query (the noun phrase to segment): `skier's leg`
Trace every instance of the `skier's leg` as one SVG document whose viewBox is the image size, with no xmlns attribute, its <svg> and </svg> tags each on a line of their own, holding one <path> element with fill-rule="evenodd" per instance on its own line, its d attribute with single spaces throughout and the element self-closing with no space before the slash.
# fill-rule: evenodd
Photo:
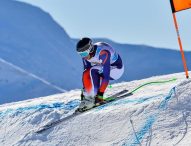
<svg viewBox="0 0 191 146">
<path fill-rule="evenodd" d="M 100 79 L 99 70 L 95 67 L 93 67 L 89 69 L 84 71 L 83 75 L 83 79 L 81 80 L 83 80 L 84 92 L 85 90 L 84 94 L 85 96 L 90 97 L 95 97 L 95 95 L 96 95 L 100 85 Z"/>
<path fill-rule="evenodd" d="M 98 91 L 100 84 L 100 78 L 99 71 L 96 67 L 92 67 L 92 68 L 85 70 L 83 74 L 83 80 L 82 78 L 84 89 L 84 91 L 82 95 L 83 97 L 81 103 L 79 107 L 79 109 L 86 109 L 84 110 L 92 108 L 95 104 L 95 97 Z"/>
</svg>

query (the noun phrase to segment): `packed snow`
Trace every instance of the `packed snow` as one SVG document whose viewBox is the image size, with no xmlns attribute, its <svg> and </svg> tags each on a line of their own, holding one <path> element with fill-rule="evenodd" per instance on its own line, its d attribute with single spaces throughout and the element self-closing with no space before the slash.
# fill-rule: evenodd
<svg viewBox="0 0 191 146">
<path fill-rule="evenodd" d="M 151 84 L 144 86 L 135 92 L 130 96 L 127 97 L 96 108 L 62 122 L 54 127 L 47 130 L 41 133 L 34 133 L 42 126 L 52 122 L 66 117 L 73 114 L 80 102 L 80 90 L 75 90 L 61 94 L 33 99 L 20 102 L 5 104 L 0 106 L 0 145 L 5 146 L 45 146 L 96 146 L 131 146 L 141 145 L 152 146 L 172 146 L 176 145 L 181 146 L 187 146 L 191 145 L 191 129 L 191 79 L 186 79 L 184 73 L 179 73 L 162 76 L 158 76 L 146 79 L 120 83 L 112 85 L 112 88 L 108 88 L 105 96 L 108 96 L 124 89 L 131 91 L 137 87 L 145 83 L 158 81 L 162 81 L 174 79 L 173 81 L 167 83 Z"/>
</svg>

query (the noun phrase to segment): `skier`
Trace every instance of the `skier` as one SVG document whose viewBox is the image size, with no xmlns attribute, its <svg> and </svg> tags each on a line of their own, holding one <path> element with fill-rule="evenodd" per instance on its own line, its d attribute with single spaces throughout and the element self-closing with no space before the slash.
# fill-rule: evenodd
<svg viewBox="0 0 191 146">
<path fill-rule="evenodd" d="M 115 80 L 119 79 L 122 75 L 124 71 L 124 68 L 121 57 L 119 55 L 110 45 L 104 42 L 98 42 L 93 44 L 92 40 L 89 38 L 85 37 L 78 41 L 76 48 L 77 52 L 82 58 L 83 63 L 84 67 L 83 76 L 82 74 L 83 89 L 81 95 L 81 101 L 80 105 L 78 109 L 80 111 L 82 111 L 90 109 L 95 106 L 95 105 L 104 103 L 103 95 L 109 83 L 109 80 Z"/>
</svg>

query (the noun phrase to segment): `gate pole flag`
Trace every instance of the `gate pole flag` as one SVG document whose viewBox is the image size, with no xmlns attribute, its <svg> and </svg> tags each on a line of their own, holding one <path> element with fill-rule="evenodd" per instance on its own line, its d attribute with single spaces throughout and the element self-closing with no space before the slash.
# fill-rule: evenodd
<svg viewBox="0 0 191 146">
<path fill-rule="evenodd" d="M 187 65 L 186 64 L 186 60 L 185 58 L 183 49 L 181 40 L 178 27 L 178 23 L 177 22 L 175 13 L 179 11 L 180 11 L 191 8 L 191 0 L 170 0 L 170 2 L 172 10 L 173 18 L 177 34 L 179 46 L 180 46 L 180 49 L 183 63 L 186 76 L 186 78 L 189 78 Z"/>
</svg>

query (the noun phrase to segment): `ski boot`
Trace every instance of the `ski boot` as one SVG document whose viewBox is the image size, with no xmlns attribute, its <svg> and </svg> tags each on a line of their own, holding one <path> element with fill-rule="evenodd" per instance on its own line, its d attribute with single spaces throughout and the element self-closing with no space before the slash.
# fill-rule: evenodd
<svg viewBox="0 0 191 146">
<path fill-rule="evenodd" d="M 81 97 L 81 102 L 77 110 L 77 111 L 82 112 L 90 109 L 94 107 L 95 105 L 95 98 L 93 97 L 85 97 L 82 92 Z"/>
<path fill-rule="evenodd" d="M 95 98 L 95 106 L 98 106 L 106 103 L 106 102 L 103 98 L 103 93 L 99 93 L 99 91 Z"/>
</svg>

